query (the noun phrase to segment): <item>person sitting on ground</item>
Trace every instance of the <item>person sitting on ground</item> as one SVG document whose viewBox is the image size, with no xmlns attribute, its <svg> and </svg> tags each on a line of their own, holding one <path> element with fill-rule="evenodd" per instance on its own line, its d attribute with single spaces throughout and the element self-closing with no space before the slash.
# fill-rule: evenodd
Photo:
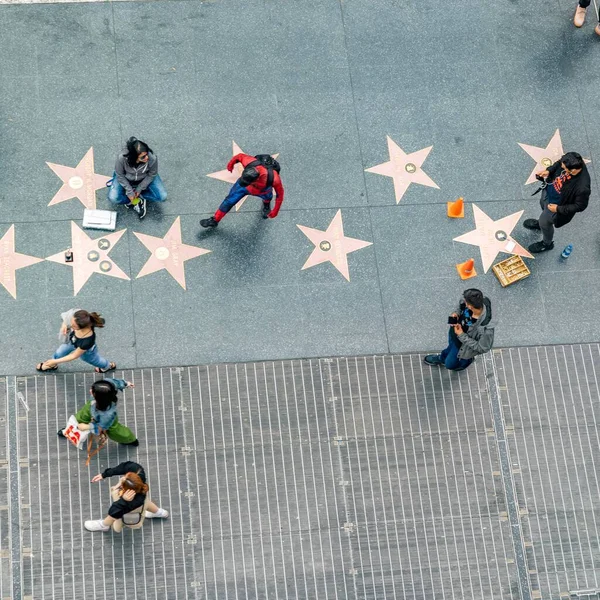
<svg viewBox="0 0 600 600">
<path fill-rule="evenodd" d="M 108 511 L 108 515 L 103 519 L 85 521 L 84 526 L 88 531 L 108 531 L 112 527 L 115 532 L 120 533 L 124 525 L 134 530 L 142 527 L 145 518 L 168 518 L 169 514 L 167 510 L 160 508 L 149 499 L 149 487 L 146 482 L 146 476 L 142 466 L 132 461 L 126 461 L 112 468 L 107 468 L 103 472 L 93 477 L 92 482 L 98 482 L 113 476 L 121 476 L 118 483 L 111 488 L 111 497 L 113 501 Z"/>
<path fill-rule="evenodd" d="M 492 323 L 491 301 L 478 289 L 466 289 L 459 303 L 458 311 L 453 313 L 448 320 L 449 327 L 448 346 L 439 354 L 432 354 L 424 356 L 424 360 L 429 366 L 442 365 L 449 370 L 458 371 L 466 369 L 473 361 L 475 356 L 486 353 L 492 348 L 494 337 L 494 327 Z"/>
<path fill-rule="evenodd" d="M 142 220 L 146 214 L 146 201 L 163 202 L 167 200 L 167 193 L 161 178 L 158 174 L 158 160 L 149 146 L 144 142 L 134 137 L 130 137 L 126 144 L 126 149 L 118 156 L 113 177 L 108 183 L 110 187 L 107 198 L 114 204 L 124 204 L 135 211 Z"/>
<path fill-rule="evenodd" d="M 117 413 L 118 391 L 130 387 L 134 387 L 133 383 L 118 379 L 105 379 L 94 382 L 90 391 L 92 397 L 75 415 L 80 430 L 87 430 L 96 435 L 105 432 L 109 439 L 124 445 L 138 446 L 139 442 L 135 434 L 127 427 L 119 423 Z M 62 429 L 58 431 L 58 437 L 65 437 Z"/>
</svg>

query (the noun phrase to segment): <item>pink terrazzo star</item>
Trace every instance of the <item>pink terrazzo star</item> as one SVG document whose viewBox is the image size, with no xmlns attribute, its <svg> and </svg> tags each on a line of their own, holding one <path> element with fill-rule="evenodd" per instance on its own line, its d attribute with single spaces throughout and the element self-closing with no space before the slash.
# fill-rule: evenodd
<svg viewBox="0 0 600 600">
<path fill-rule="evenodd" d="M 315 246 L 313 251 L 303 266 L 302 270 L 309 268 L 328 261 L 349 281 L 349 270 L 347 258 L 347 254 L 371 245 L 373 243 L 344 236 L 341 210 L 338 210 L 326 231 L 316 229 L 297 224 L 297 226 Z"/>
<path fill-rule="evenodd" d="M 96 209 L 96 190 L 104 188 L 110 177 L 95 174 L 94 169 L 94 159 L 93 148 L 90 148 L 83 158 L 75 168 L 56 164 L 48 162 L 46 163 L 63 182 L 62 186 L 50 202 L 48 206 L 57 204 L 73 198 L 78 198 L 86 209 Z"/>
<path fill-rule="evenodd" d="M 179 283 L 183 289 L 186 289 L 184 262 L 188 260 L 211 252 L 212 251 L 182 243 L 181 235 L 180 216 L 175 221 L 165 236 L 161 238 L 134 232 L 134 234 L 152 254 L 138 274 L 137 278 L 165 269 Z"/>
<path fill-rule="evenodd" d="M 73 220 L 71 224 L 72 242 L 70 247 L 73 254 L 73 262 L 65 263 L 65 250 L 47 258 L 46 260 L 73 267 L 74 296 L 78 293 L 94 272 L 122 279 L 129 280 L 128 276 L 107 256 L 126 230 L 115 232 L 98 239 L 91 239 Z"/>
<path fill-rule="evenodd" d="M 375 173 L 393 178 L 396 202 L 398 204 L 407 190 L 411 183 L 414 183 L 439 189 L 438 185 L 420 168 L 434 146 L 431 146 L 409 154 L 405 153 L 389 136 L 386 136 L 390 160 L 384 163 L 365 169 L 366 172 Z"/>
<path fill-rule="evenodd" d="M 459 242 L 479 246 L 483 265 L 485 273 L 489 270 L 498 253 L 503 252 L 509 254 L 532 258 L 534 257 L 512 238 L 510 234 L 516 225 L 524 211 L 518 212 L 494 221 L 473 203 L 473 210 L 475 221 L 476 229 L 453 239 Z"/>
<path fill-rule="evenodd" d="M 548 144 L 545 148 L 519 143 L 519 146 L 528 153 L 530 157 L 536 161 L 535 167 L 525 183 L 527 185 L 536 182 L 535 174 L 539 172 L 547 169 L 564 155 L 563 147 L 559 129 L 557 129 Z M 584 162 L 588 163 L 592 162 L 588 159 L 584 159 Z"/>
<path fill-rule="evenodd" d="M 43 261 L 44 259 L 26 255 L 15 252 L 15 230 L 14 225 L 12 225 L 0 240 L 0 284 L 16 299 L 17 295 L 16 288 L 16 270 L 30 266 Z"/>
<path fill-rule="evenodd" d="M 207 176 L 233 185 L 238 180 L 242 173 L 243 169 L 241 163 L 237 163 L 234 167 L 232 172 L 230 172 L 226 169 L 212 173 L 207 174 Z M 237 143 L 233 140 L 232 145 L 232 157 L 240 153 L 244 153 L 243 151 Z M 234 207 L 238 212 L 248 196 L 244 196 Z M 275 159 L 278 159 L 279 153 L 270 155 Z M 273 191 L 273 199 L 275 199 L 276 195 L 275 191 Z"/>
</svg>

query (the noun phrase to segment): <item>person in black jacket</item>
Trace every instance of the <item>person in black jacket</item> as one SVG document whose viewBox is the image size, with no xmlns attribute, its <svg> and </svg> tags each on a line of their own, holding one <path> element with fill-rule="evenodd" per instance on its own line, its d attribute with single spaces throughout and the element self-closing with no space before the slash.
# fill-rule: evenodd
<svg viewBox="0 0 600 600">
<path fill-rule="evenodd" d="M 117 484 L 111 488 L 111 495 L 113 502 L 108 511 L 108 515 L 104 519 L 85 521 L 84 526 L 89 531 L 109 531 L 111 526 L 116 533 L 120 533 L 124 525 L 132 529 L 140 528 L 143 524 L 145 518 L 167 518 L 170 514 L 164 509 L 160 508 L 149 499 L 145 473 L 142 466 L 132 461 L 126 461 L 112 468 L 108 468 L 101 474 L 95 475 L 91 482 L 98 482 L 108 477 L 118 475 L 122 476 Z"/>
<path fill-rule="evenodd" d="M 554 227 L 559 228 L 569 223 L 577 212 L 582 212 L 587 208 L 591 191 L 591 181 L 589 173 L 581 155 L 575 152 L 568 152 L 562 158 L 547 169 L 537 174 L 536 177 L 546 183 L 541 195 L 540 204 L 543 212 L 538 219 L 525 219 L 524 227 L 531 230 L 542 230 L 543 240 L 530 245 L 528 249 L 532 253 L 539 253 L 554 249 Z"/>
</svg>

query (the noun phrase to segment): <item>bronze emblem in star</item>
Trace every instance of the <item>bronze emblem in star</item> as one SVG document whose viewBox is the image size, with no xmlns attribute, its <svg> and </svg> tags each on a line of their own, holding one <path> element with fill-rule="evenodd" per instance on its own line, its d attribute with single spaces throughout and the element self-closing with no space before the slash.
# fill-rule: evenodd
<svg viewBox="0 0 600 600">
<path fill-rule="evenodd" d="M 527 185 L 536 182 L 535 174 L 547 169 L 564 155 L 564 151 L 559 129 L 557 129 L 545 148 L 519 143 L 519 145 L 536 163 L 532 172 L 525 183 Z M 584 159 L 584 162 L 588 163 L 592 162 L 588 159 Z"/>
<path fill-rule="evenodd" d="M 43 261 L 44 259 L 26 255 L 15 252 L 15 228 L 13 223 L 0 240 L 0 283 L 11 295 L 15 300 L 17 296 L 16 285 L 16 270 L 30 266 Z"/>
<path fill-rule="evenodd" d="M 90 148 L 76 167 L 69 167 L 48 162 L 46 163 L 63 182 L 62 186 L 52 199 L 48 206 L 54 205 L 70 199 L 78 198 L 86 209 L 96 209 L 96 190 L 104 188 L 110 177 L 99 175 L 94 172 L 94 159 L 93 148 Z"/>
<path fill-rule="evenodd" d="M 302 270 L 309 268 L 328 261 L 349 281 L 350 281 L 347 254 L 371 245 L 373 243 L 345 236 L 344 234 L 341 210 L 338 211 L 325 231 L 320 230 L 297 224 L 297 226 L 315 246 L 312 252 L 302 268 Z"/>
<path fill-rule="evenodd" d="M 486 273 L 498 254 L 502 252 L 509 254 L 532 258 L 534 257 L 511 237 L 511 233 L 524 211 L 520 211 L 495 221 L 483 212 L 480 208 L 473 204 L 473 210 L 476 229 L 453 239 L 456 241 L 472 245 L 479 246 L 484 269 Z"/>
<path fill-rule="evenodd" d="M 94 272 L 122 279 L 129 280 L 128 276 L 113 261 L 109 256 L 110 252 L 126 230 L 114 232 L 99 239 L 91 239 L 73 220 L 71 226 L 72 242 L 70 248 L 74 257 L 72 262 L 65 262 L 65 250 L 47 258 L 46 260 L 73 267 L 74 296 L 78 293 Z"/>
<path fill-rule="evenodd" d="M 184 261 L 212 252 L 202 248 L 182 243 L 181 235 L 180 216 L 175 221 L 163 238 L 156 237 L 145 234 L 134 232 L 134 234 L 151 253 L 151 255 L 137 276 L 137 278 L 165 269 L 180 284 L 182 288 L 186 289 Z"/>
<path fill-rule="evenodd" d="M 232 172 L 229 172 L 226 168 L 220 171 L 207 174 L 207 176 L 218 180 L 226 182 L 232 185 L 238 180 L 242 173 L 243 169 L 242 165 L 238 162 L 234 167 Z M 237 143 L 233 140 L 232 145 L 232 157 L 240 153 L 244 153 L 243 151 Z M 248 196 L 244 196 L 234 207 L 238 212 Z M 278 159 L 279 153 L 270 155 L 275 159 Z M 273 198 L 277 197 L 273 190 Z"/>
<path fill-rule="evenodd" d="M 398 204 L 409 187 L 412 183 L 418 184 L 439 189 L 437 185 L 421 168 L 433 146 L 428 147 L 409 154 L 405 153 L 389 136 L 386 136 L 390 161 L 365 169 L 366 172 L 387 176 L 393 178 L 396 202 Z"/>
</svg>

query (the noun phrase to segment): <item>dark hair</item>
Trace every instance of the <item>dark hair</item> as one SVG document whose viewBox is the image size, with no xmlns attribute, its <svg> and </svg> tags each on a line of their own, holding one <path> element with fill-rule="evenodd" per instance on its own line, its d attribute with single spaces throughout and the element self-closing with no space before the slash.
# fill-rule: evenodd
<svg viewBox="0 0 600 600">
<path fill-rule="evenodd" d="M 561 157 L 561 162 L 566 168 L 570 170 L 581 169 L 584 165 L 584 161 L 582 157 L 579 153 L 573 152 L 568 152 Z"/>
<path fill-rule="evenodd" d="M 134 167 L 137 165 L 137 161 L 138 157 L 142 152 L 151 153 L 153 152 L 151 148 L 144 142 L 132 136 L 127 140 L 126 145 L 128 151 L 126 155 L 129 166 Z"/>
<path fill-rule="evenodd" d="M 476 309 L 481 309 L 484 305 L 484 295 L 480 290 L 472 288 L 464 291 L 463 296 L 465 302 L 472 306 Z"/>
<path fill-rule="evenodd" d="M 100 380 L 93 383 L 91 389 L 92 396 L 96 402 L 96 408 L 101 411 L 107 410 L 112 404 L 118 402 L 117 389 L 110 381 L 104 380 Z"/>
<path fill-rule="evenodd" d="M 90 313 L 84 310 L 78 310 L 72 315 L 78 327 L 83 328 L 91 327 L 93 330 L 96 326 L 100 328 L 104 327 L 105 321 L 103 317 L 99 314 L 95 312 Z"/>
<path fill-rule="evenodd" d="M 133 490 L 137 494 L 148 494 L 149 486 L 143 482 L 140 476 L 136 473 L 132 472 L 128 472 L 125 476 L 121 483 L 121 486 L 124 491 Z"/>
</svg>

